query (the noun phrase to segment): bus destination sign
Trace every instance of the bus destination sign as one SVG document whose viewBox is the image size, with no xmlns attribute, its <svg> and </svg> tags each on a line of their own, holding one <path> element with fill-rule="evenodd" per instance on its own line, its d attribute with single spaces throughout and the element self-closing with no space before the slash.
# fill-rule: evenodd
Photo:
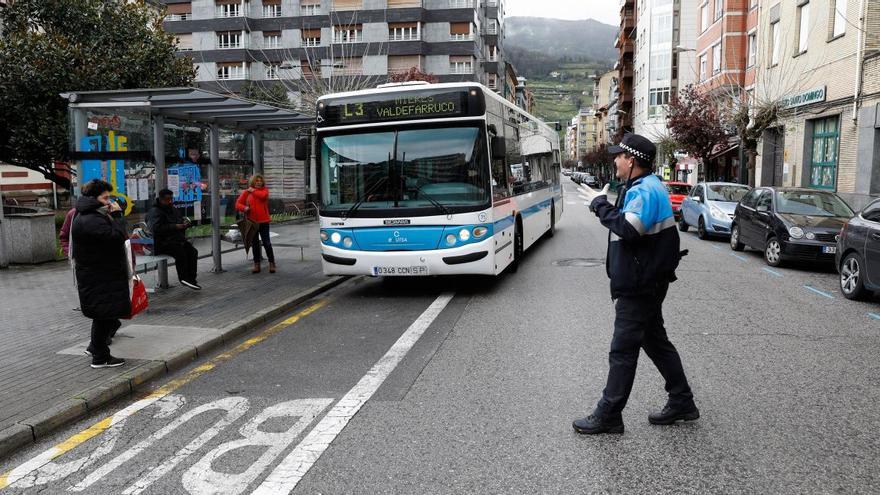
<svg viewBox="0 0 880 495">
<path fill-rule="evenodd" d="M 471 103 L 468 90 L 447 91 L 436 91 L 410 92 L 387 95 L 382 94 L 324 101 L 323 108 L 319 108 L 319 125 L 323 126 L 395 121 L 459 117 L 471 115 L 475 109 Z"/>
</svg>

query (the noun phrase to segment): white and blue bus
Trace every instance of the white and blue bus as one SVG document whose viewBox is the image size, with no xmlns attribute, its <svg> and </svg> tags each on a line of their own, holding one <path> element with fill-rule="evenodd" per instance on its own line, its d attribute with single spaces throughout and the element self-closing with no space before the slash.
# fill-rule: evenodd
<svg viewBox="0 0 880 495">
<path fill-rule="evenodd" d="M 552 236 L 563 211 L 559 141 L 554 130 L 485 87 L 474 83 L 407 83 L 381 86 L 377 89 L 329 95 L 318 100 L 316 151 L 320 172 L 320 230 L 324 273 L 330 275 L 411 276 L 476 274 L 497 275 L 509 267 L 515 271 L 524 251 L 544 235 Z"/>
</svg>

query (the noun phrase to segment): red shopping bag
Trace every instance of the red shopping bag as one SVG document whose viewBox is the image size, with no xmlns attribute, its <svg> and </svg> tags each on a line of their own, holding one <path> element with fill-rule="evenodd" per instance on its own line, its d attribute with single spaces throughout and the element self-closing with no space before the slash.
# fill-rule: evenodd
<svg viewBox="0 0 880 495">
<path fill-rule="evenodd" d="M 129 284 L 130 288 L 131 312 L 126 319 L 130 319 L 146 310 L 149 304 L 146 288 L 144 282 L 139 277 L 134 276 Z"/>
</svg>

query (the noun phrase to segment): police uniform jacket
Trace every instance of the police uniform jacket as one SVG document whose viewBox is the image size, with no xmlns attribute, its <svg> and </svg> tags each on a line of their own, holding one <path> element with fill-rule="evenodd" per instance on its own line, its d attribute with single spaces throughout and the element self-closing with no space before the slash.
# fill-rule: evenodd
<svg viewBox="0 0 880 495">
<path fill-rule="evenodd" d="M 605 196 L 596 197 L 589 207 L 598 217 L 603 225 L 610 230 L 606 264 L 612 298 L 653 294 L 658 285 L 676 280 L 675 272 L 680 260 L 680 240 L 675 223 L 667 189 L 656 175 L 650 173 L 628 181 L 617 201 L 617 205 L 610 203 Z"/>
</svg>

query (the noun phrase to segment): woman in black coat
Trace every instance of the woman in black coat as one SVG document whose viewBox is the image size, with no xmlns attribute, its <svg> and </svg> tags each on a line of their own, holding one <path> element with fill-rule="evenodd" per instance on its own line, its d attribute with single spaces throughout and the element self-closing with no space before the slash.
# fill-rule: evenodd
<svg viewBox="0 0 880 495">
<path fill-rule="evenodd" d="M 91 341 L 87 350 L 92 356 L 91 368 L 121 367 L 126 361 L 111 356 L 109 346 L 111 337 L 121 325 L 120 318 L 129 317 L 131 310 L 129 287 L 129 270 L 125 252 L 126 229 L 120 207 L 109 198 L 114 186 L 101 180 L 93 180 L 83 187 L 81 196 L 76 203 L 77 212 L 71 228 L 71 252 L 74 262 L 76 279 L 82 312 L 87 317 L 92 319 Z"/>
</svg>

